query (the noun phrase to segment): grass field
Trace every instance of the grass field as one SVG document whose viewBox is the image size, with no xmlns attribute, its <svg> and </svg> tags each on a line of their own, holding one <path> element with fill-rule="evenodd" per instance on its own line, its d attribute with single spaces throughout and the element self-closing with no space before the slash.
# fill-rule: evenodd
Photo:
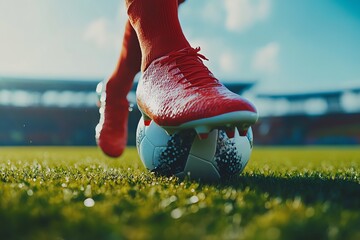
<svg viewBox="0 0 360 240">
<path fill-rule="evenodd" d="M 180 182 L 173 178 L 156 177 L 144 169 L 134 148 L 129 148 L 123 157 L 117 160 L 107 158 L 96 148 L 15 148 L 0 148 L 0 239 L 7 239 L 355 239 L 360 239 L 360 148 L 265 148 L 255 147 L 250 162 L 241 176 L 228 182 L 210 185 L 187 181 Z"/>
</svg>

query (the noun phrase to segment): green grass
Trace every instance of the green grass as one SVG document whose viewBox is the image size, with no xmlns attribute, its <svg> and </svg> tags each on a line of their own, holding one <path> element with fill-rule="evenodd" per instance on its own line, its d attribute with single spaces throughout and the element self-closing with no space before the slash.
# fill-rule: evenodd
<svg viewBox="0 0 360 240">
<path fill-rule="evenodd" d="M 179 182 L 174 178 L 165 178 L 157 177 L 146 171 L 139 160 L 135 149 L 131 148 L 126 151 L 124 156 L 117 160 L 106 158 L 95 148 L 0 148 L 0 239 L 7 239 L 355 239 L 360 239 L 360 148 L 255 148 L 249 163 L 241 176 L 228 182 L 211 185 L 188 181 Z M 91 207 L 92 199 L 95 204 Z"/>
</svg>

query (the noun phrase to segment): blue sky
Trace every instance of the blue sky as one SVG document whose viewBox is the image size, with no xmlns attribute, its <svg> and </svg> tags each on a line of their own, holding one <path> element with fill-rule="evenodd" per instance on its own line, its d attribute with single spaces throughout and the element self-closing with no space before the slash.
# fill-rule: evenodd
<svg viewBox="0 0 360 240">
<path fill-rule="evenodd" d="M 201 46 L 202 52 L 211 60 L 206 63 L 218 78 L 224 81 L 257 81 L 257 90 L 274 92 L 334 89 L 348 85 L 360 85 L 360 1 L 354 0 L 187 0 L 179 10 L 179 15 L 185 34 L 193 46 Z M 67 78 L 102 79 L 109 75 L 115 66 L 121 43 L 123 28 L 126 18 L 123 0 L 108 0 L 104 1 L 86 0 L 0 0 L 0 76 L 17 76 Z"/>
</svg>

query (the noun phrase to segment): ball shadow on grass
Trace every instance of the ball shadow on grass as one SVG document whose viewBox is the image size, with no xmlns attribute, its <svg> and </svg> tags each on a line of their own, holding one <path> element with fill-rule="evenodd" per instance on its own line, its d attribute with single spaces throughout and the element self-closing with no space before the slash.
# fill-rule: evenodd
<svg viewBox="0 0 360 240">
<path fill-rule="evenodd" d="M 220 183 L 218 187 L 223 188 L 232 187 L 240 190 L 244 190 L 247 188 L 261 193 L 268 193 L 270 197 L 278 197 L 284 199 L 293 199 L 299 196 L 306 204 L 322 203 L 327 202 L 333 204 L 335 204 L 347 209 L 360 209 L 360 184 L 353 181 L 341 179 L 327 179 L 320 176 L 299 176 L 288 178 L 290 177 L 267 176 L 259 174 L 245 175 L 237 177 L 225 182 Z"/>
</svg>

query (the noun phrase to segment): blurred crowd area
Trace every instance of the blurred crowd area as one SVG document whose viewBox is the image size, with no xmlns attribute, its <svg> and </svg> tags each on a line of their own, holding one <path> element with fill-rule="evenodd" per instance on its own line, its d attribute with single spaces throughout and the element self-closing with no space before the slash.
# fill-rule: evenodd
<svg viewBox="0 0 360 240">
<path fill-rule="evenodd" d="M 99 110 L 97 106 L 98 97 L 95 90 L 99 81 L 91 80 L 55 80 L 11 78 L 0 78 L 0 146 L 45 145 L 75 145 L 79 146 L 95 145 L 95 128 L 99 119 Z M 226 84 L 229 89 L 239 94 L 249 96 L 256 105 L 260 113 L 260 118 L 258 122 L 253 128 L 255 145 L 349 145 L 360 144 L 360 88 L 349 88 L 330 91 L 284 94 L 255 94 L 252 90 L 255 82 Z M 138 122 L 141 116 L 135 105 L 135 94 L 136 84 L 128 96 L 130 104 L 129 134 L 128 145 L 135 145 L 135 133 Z"/>
</svg>

